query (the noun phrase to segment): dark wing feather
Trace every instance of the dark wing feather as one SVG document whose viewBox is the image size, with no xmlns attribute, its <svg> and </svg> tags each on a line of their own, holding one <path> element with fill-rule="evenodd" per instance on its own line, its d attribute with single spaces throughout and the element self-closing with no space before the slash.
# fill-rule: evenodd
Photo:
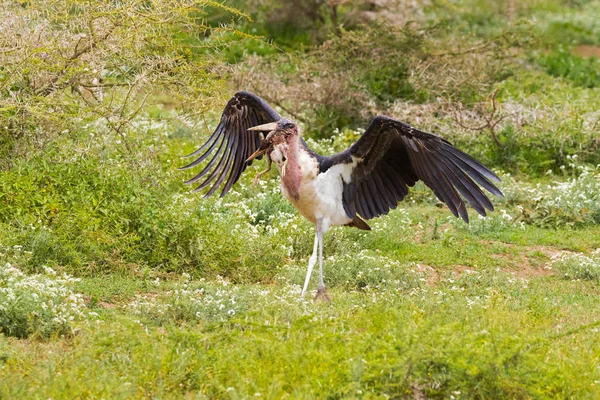
<svg viewBox="0 0 600 400">
<path fill-rule="evenodd" d="M 352 172 L 350 182 L 344 182 L 343 197 L 344 208 L 348 217 L 354 219 L 357 213 L 363 218 L 368 219 L 384 214 L 395 207 L 408 193 L 408 186 L 412 187 L 417 180 L 421 180 L 432 190 L 439 200 L 445 203 L 454 215 L 468 222 L 469 218 L 463 198 L 480 214 L 486 216 L 486 210 L 494 211 L 492 203 L 477 184 L 495 195 L 502 196 L 501 191 L 490 181 L 500 181 L 496 175 L 477 160 L 452 146 L 449 142 L 435 135 L 421 131 L 405 123 L 388 117 L 377 116 L 357 142 L 343 152 L 321 160 L 321 165 L 327 168 L 335 164 L 357 162 Z"/>
<path fill-rule="evenodd" d="M 249 92 L 239 91 L 228 102 L 223 112 L 218 126 L 204 145 L 186 157 L 201 155 L 194 161 L 179 169 L 188 169 L 200 164 L 211 156 L 212 157 L 204 168 L 196 175 L 185 183 L 193 183 L 208 175 L 204 181 L 194 190 L 197 191 L 212 185 L 205 197 L 210 196 L 224 184 L 220 197 L 224 196 L 239 179 L 242 173 L 252 161 L 246 163 L 247 158 L 259 148 L 261 141 L 260 132 L 247 130 L 251 127 L 277 121 L 281 118 L 279 114 L 258 96 Z"/>
</svg>

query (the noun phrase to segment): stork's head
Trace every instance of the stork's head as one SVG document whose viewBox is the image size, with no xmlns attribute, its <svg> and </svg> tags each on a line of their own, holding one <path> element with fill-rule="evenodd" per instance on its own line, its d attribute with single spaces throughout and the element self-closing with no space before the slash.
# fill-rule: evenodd
<svg viewBox="0 0 600 400">
<path fill-rule="evenodd" d="M 275 122 L 269 123 L 250 128 L 247 130 L 269 132 L 262 141 L 259 149 L 249 157 L 247 161 L 251 161 L 253 159 L 266 153 L 269 155 L 276 150 L 281 153 L 287 153 L 290 143 L 300 137 L 300 132 L 297 124 L 290 120 L 283 118 Z"/>
</svg>

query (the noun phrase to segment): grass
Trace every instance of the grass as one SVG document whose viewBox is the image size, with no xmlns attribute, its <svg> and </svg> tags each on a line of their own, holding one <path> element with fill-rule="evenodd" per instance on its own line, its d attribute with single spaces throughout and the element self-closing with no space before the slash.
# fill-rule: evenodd
<svg viewBox="0 0 600 400">
<path fill-rule="evenodd" d="M 258 396 L 270 398 L 290 397 L 378 397 L 386 394 L 393 397 L 506 397 L 519 398 L 542 397 L 595 397 L 598 393 L 598 285 L 590 282 L 565 282 L 552 277 L 523 280 L 498 272 L 475 272 L 407 292 L 351 291 L 333 289 L 334 302 L 328 304 L 281 300 L 279 291 L 269 291 L 245 311 L 223 322 L 183 321 L 159 325 L 152 319 L 137 319 L 122 309 L 103 310 L 103 323 L 84 327 L 75 336 L 47 342 L 3 338 L 0 342 L 3 360 L 0 376 L 10 379 L 11 385 L 2 388 L 3 397 L 49 397 L 56 398 L 93 397 L 236 398 Z M 298 295 L 297 287 L 292 287 L 293 296 Z"/>
<path fill-rule="evenodd" d="M 0 380 L 11 385 L 0 385 L 0 397 L 62 398 L 85 397 L 237 398 L 252 397 L 334 398 L 407 397 L 473 398 L 486 397 L 538 398 L 594 397 L 598 395 L 600 287 L 596 275 L 590 279 L 566 278 L 552 257 L 577 251 L 591 253 L 597 245 L 598 227 L 550 230 L 512 224 L 499 231 L 472 231 L 461 224 L 448 222 L 447 211 L 416 203 L 376 221 L 372 232 L 337 228 L 325 237 L 325 274 L 333 302 L 318 303 L 298 297 L 312 238 L 308 224 L 302 224 L 303 247 L 294 258 L 284 258 L 273 273 L 273 283 L 233 284 L 227 279 L 206 280 L 153 270 L 143 274 L 120 272 L 82 278 L 75 286 L 99 318 L 75 323 L 73 333 L 47 340 L 0 337 Z"/>
</svg>

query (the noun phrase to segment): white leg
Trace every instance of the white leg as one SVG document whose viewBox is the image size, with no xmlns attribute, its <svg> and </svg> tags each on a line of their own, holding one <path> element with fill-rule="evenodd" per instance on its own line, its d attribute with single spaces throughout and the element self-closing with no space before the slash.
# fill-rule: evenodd
<svg viewBox="0 0 600 400">
<path fill-rule="evenodd" d="M 319 254 L 318 258 L 319 262 L 319 279 L 318 290 L 321 291 L 326 288 L 325 287 L 323 279 L 323 264 L 322 260 L 323 254 L 323 239 L 324 235 L 322 231 L 321 232 L 317 231 L 319 246 Z"/>
<path fill-rule="evenodd" d="M 327 293 L 323 278 L 322 254 L 323 248 L 323 236 L 324 236 L 323 232 L 319 232 L 319 281 L 316 295 L 314 300 L 319 300 L 330 301 L 330 298 Z"/>
<path fill-rule="evenodd" d="M 317 251 L 319 242 L 318 237 L 319 239 L 319 231 L 318 227 L 318 223 L 317 226 L 315 236 L 313 252 L 310 258 L 309 259 L 309 263 L 304 285 L 301 295 L 303 297 L 305 296 L 308 286 L 313 269 L 317 259 Z"/>
<path fill-rule="evenodd" d="M 323 242 L 324 234 L 328 228 L 328 220 L 323 221 L 318 221 L 317 235 L 319 247 L 319 281 L 316 295 L 314 300 L 322 300 L 331 301 L 327 293 L 323 278 Z"/>
</svg>

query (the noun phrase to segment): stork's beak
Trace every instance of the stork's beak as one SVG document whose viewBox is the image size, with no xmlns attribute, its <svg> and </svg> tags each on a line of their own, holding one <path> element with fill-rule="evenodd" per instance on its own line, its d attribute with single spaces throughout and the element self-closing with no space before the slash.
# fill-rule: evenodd
<svg viewBox="0 0 600 400">
<path fill-rule="evenodd" d="M 249 156 L 247 160 L 245 162 L 247 163 L 260 156 L 266 153 L 267 149 L 265 148 L 266 149 L 259 148 L 259 149 Z"/>
<path fill-rule="evenodd" d="M 269 123 L 253 127 L 252 127 L 247 130 L 254 131 L 267 131 L 269 132 L 274 130 L 277 128 L 277 124 L 276 122 L 273 122 Z"/>
</svg>

